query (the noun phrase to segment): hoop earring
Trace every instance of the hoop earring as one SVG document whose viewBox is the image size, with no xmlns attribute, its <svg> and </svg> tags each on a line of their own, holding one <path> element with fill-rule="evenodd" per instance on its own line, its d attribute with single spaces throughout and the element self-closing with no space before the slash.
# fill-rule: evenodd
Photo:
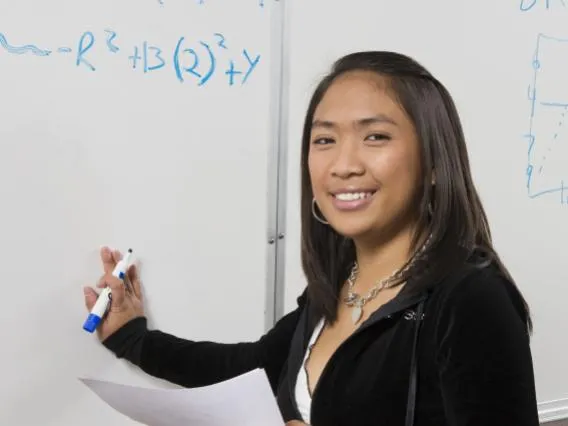
<svg viewBox="0 0 568 426">
<path fill-rule="evenodd" d="M 317 214 L 316 209 L 316 203 L 315 196 L 312 200 L 312 213 L 315 219 L 321 223 L 325 225 L 329 225 L 329 223 L 323 219 Z"/>
<path fill-rule="evenodd" d="M 428 205 L 428 213 L 431 219 L 433 216 L 434 211 L 433 207 L 433 204 L 431 200 Z"/>
</svg>

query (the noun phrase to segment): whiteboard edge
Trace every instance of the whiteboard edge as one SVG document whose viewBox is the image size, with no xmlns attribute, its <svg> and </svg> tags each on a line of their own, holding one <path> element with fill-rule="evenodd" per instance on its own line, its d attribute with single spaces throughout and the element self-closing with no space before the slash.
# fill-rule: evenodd
<svg viewBox="0 0 568 426">
<path fill-rule="evenodd" d="M 270 330 L 282 315 L 284 286 L 282 248 L 285 240 L 277 237 L 284 234 L 285 220 L 285 180 L 283 176 L 286 172 L 286 160 L 284 152 L 285 138 L 284 132 L 287 112 L 283 100 L 283 79 L 285 59 L 284 54 L 284 4 L 282 0 L 275 0 L 271 7 L 271 64 L 270 125 L 271 132 L 269 144 L 268 173 L 268 243 L 266 272 L 265 331 Z"/>
<path fill-rule="evenodd" d="M 288 161 L 289 125 L 289 92 L 290 74 L 289 70 L 290 62 L 290 57 L 289 50 L 292 43 L 288 43 L 288 32 L 290 28 L 288 24 L 289 0 L 279 0 L 280 8 L 280 30 L 281 44 L 280 48 L 281 60 L 281 64 L 279 104 L 280 109 L 279 114 L 279 157 L 278 202 L 278 208 L 277 223 L 278 227 L 277 252 L 276 267 L 277 265 L 276 286 L 275 315 L 276 320 L 280 319 L 285 313 L 285 304 L 286 282 L 285 277 L 286 261 L 285 257 L 286 253 L 286 244 L 287 240 L 286 235 L 287 230 L 286 225 L 288 209 L 287 194 Z"/>
</svg>

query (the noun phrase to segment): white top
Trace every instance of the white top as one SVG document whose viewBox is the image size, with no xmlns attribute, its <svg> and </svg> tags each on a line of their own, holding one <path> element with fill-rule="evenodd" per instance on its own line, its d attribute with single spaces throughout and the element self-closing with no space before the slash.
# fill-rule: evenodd
<svg viewBox="0 0 568 426">
<path fill-rule="evenodd" d="M 305 366 L 310 355 L 312 347 L 313 347 L 320 335 L 324 325 L 324 320 L 321 319 L 314 330 L 307 348 L 303 363 L 298 374 L 295 390 L 295 397 L 298 409 L 302 417 L 302 421 L 307 424 L 310 424 L 311 402 L 311 395 L 309 389 L 308 378 Z"/>
</svg>

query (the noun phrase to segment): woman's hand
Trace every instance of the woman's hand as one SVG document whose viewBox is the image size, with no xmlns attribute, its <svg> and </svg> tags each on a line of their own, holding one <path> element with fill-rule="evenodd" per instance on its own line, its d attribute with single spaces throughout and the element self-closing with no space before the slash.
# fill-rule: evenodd
<svg viewBox="0 0 568 426">
<path fill-rule="evenodd" d="M 129 321 L 133 319 L 144 315 L 140 282 L 135 265 L 131 265 L 128 269 L 123 283 L 120 279 L 112 276 L 112 272 L 118 262 L 123 258 L 119 251 L 112 252 L 108 247 L 101 248 L 101 257 L 104 273 L 97 285 L 98 288 L 103 288 L 108 285 L 111 289 L 112 298 L 109 310 L 97 328 L 97 334 L 100 341 L 104 340 Z M 85 287 L 84 290 L 86 308 L 89 312 L 97 300 L 98 294 L 92 287 Z"/>
</svg>

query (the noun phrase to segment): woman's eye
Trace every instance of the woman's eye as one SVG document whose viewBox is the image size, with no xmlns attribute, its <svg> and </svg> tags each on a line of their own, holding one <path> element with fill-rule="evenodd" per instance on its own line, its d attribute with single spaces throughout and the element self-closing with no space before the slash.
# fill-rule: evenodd
<svg viewBox="0 0 568 426">
<path fill-rule="evenodd" d="M 329 138 L 315 138 L 312 143 L 316 145 L 326 145 L 334 142 L 333 139 Z"/>
<path fill-rule="evenodd" d="M 389 140 L 392 138 L 390 136 L 385 134 L 379 133 L 373 133 L 375 134 L 371 134 L 365 139 L 373 141 L 384 141 Z"/>
</svg>

